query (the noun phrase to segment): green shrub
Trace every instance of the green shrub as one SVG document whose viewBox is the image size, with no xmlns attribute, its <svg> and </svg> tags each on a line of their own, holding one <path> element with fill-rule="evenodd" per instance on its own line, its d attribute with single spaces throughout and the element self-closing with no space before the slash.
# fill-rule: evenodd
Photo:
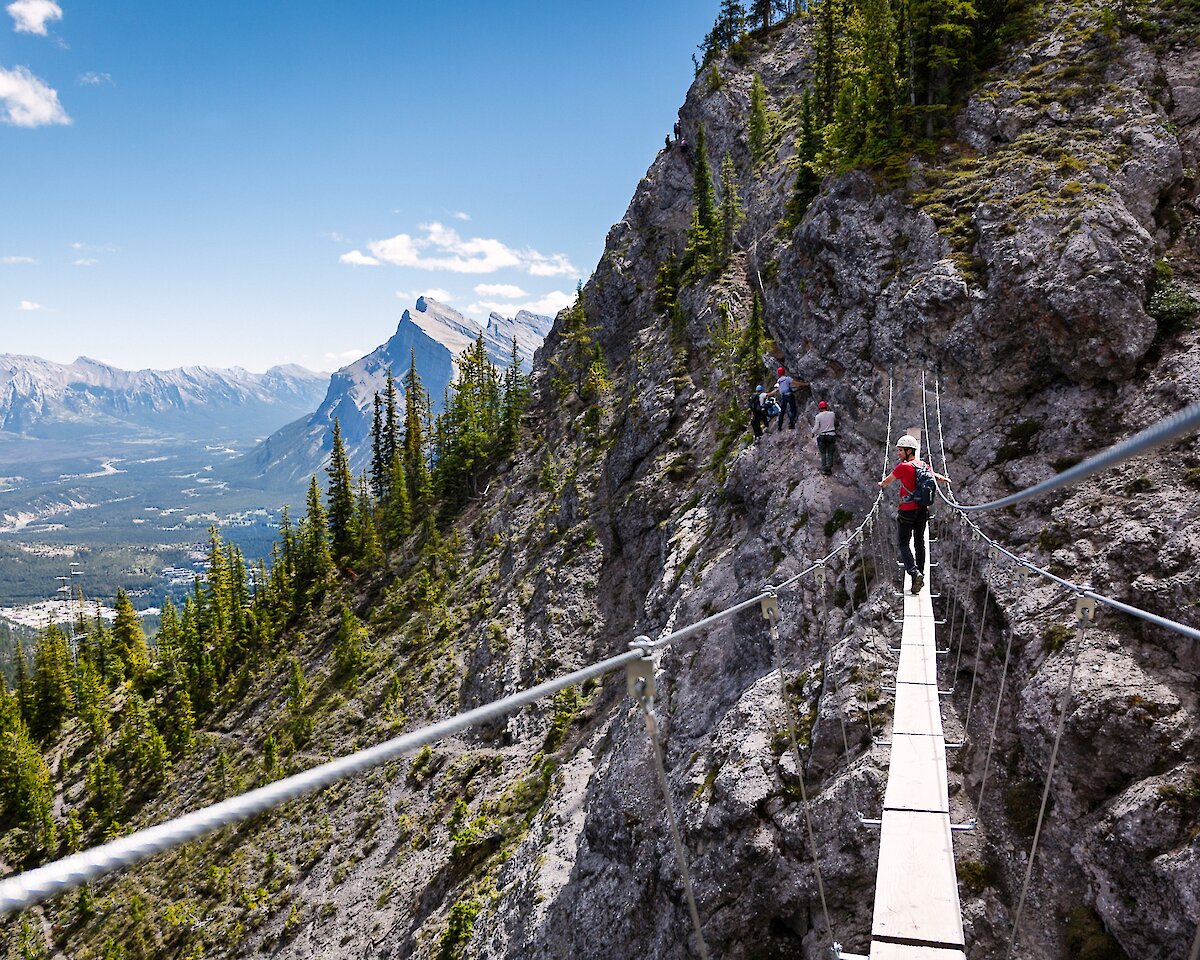
<svg viewBox="0 0 1200 960">
<path fill-rule="evenodd" d="M 990 868 L 984 863 L 977 861 L 966 861 L 957 865 L 957 873 L 958 879 L 964 890 L 971 896 L 979 896 L 985 888 L 993 885 L 995 878 Z"/>
<path fill-rule="evenodd" d="M 459 960 L 466 945 L 470 938 L 475 920 L 481 908 L 480 902 L 473 898 L 458 901 L 451 907 L 446 931 L 439 942 L 438 960 Z"/>
<path fill-rule="evenodd" d="M 824 526 L 824 533 L 827 538 L 833 537 L 838 531 L 842 529 L 853 519 L 853 515 L 848 511 L 838 508 Z"/>
<path fill-rule="evenodd" d="M 1068 918 L 1066 937 L 1071 956 L 1077 960 L 1128 960 L 1128 956 L 1113 937 L 1106 931 L 1100 919 L 1094 910 L 1084 907 L 1079 907 L 1072 911 Z"/>
</svg>

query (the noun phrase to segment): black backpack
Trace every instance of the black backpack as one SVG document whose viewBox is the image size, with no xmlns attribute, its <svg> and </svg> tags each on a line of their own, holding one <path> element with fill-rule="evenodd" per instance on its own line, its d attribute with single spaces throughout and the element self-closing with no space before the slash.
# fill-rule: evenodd
<svg viewBox="0 0 1200 960">
<path fill-rule="evenodd" d="M 915 486 L 912 492 L 906 492 L 902 498 L 904 502 L 914 503 L 922 507 L 929 508 L 934 504 L 936 496 L 936 483 L 934 475 L 928 466 L 919 460 L 910 461 L 915 470 Z"/>
</svg>

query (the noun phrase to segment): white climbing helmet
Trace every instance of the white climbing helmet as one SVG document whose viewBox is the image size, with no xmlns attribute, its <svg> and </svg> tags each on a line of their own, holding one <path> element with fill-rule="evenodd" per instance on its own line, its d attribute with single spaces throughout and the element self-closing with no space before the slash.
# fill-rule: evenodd
<svg viewBox="0 0 1200 960">
<path fill-rule="evenodd" d="M 916 451 L 919 447 L 919 443 L 913 436 L 906 434 L 899 438 L 896 444 L 897 448 L 907 448 Z"/>
</svg>

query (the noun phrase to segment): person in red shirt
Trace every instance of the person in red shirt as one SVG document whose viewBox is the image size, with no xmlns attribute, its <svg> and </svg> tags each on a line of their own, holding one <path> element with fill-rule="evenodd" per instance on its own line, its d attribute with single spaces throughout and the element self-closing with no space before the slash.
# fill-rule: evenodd
<svg viewBox="0 0 1200 960">
<path fill-rule="evenodd" d="M 901 494 L 897 518 L 899 552 L 906 571 L 911 579 L 911 592 L 917 595 L 924 586 L 925 548 L 925 532 L 929 517 L 929 509 L 912 499 L 917 486 L 916 465 L 924 466 L 937 479 L 949 484 L 950 479 L 937 473 L 916 457 L 917 441 L 910 435 L 905 434 L 897 442 L 897 453 L 899 460 L 892 472 L 877 484 L 882 490 L 895 481 L 900 481 Z"/>
</svg>

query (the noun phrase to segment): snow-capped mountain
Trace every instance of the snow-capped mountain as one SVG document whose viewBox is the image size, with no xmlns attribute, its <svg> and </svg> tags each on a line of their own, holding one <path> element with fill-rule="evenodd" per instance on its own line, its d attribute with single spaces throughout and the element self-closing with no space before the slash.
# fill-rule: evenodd
<svg viewBox="0 0 1200 960">
<path fill-rule="evenodd" d="M 235 465 L 239 479 L 297 483 L 318 472 L 328 457 L 333 419 L 339 419 L 343 438 L 355 469 L 364 467 L 369 453 L 374 393 L 384 393 L 388 368 L 392 369 L 398 396 L 402 396 L 402 379 L 413 361 L 435 407 L 440 407 L 444 391 L 453 379 L 455 358 L 482 335 L 491 361 L 501 368 L 509 366 L 515 336 L 522 368 L 530 369 L 534 353 L 552 326 L 552 318 L 521 311 L 511 320 L 492 313 L 485 327 L 444 304 L 427 297 L 418 298 L 413 309 L 404 311 L 394 335 L 370 354 L 332 374 L 325 398 L 315 412 L 278 430 Z"/>
<path fill-rule="evenodd" d="M 312 407 L 327 387 L 328 378 L 294 365 L 276 366 L 261 375 L 236 367 L 225 370 L 199 366 L 172 369 L 128 371 L 82 356 L 70 364 L 59 364 L 36 357 L 0 354 L 0 431 L 42 438 L 155 435 L 166 432 L 186 436 L 228 433 L 251 437 L 267 433 Z"/>
</svg>

